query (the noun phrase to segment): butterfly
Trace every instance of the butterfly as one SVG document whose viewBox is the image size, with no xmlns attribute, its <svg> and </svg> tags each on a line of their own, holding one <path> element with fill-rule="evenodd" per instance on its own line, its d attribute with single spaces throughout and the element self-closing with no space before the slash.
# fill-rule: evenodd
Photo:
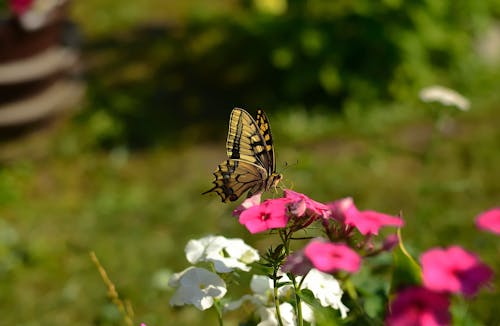
<svg viewBox="0 0 500 326">
<path fill-rule="evenodd" d="M 273 140 L 268 118 L 262 109 L 257 111 L 257 115 L 255 119 L 246 111 L 240 108 L 234 108 L 231 113 L 226 147 L 228 159 L 219 164 L 214 173 L 215 178 L 214 182 L 214 187 L 203 193 L 204 194 L 215 192 L 221 197 L 222 202 L 235 201 L 248 191 L 248 197 L 275 187 L 281 179 L 282 175 L 276 173 L 276 165 L 274 153 Z"/>
</svg>

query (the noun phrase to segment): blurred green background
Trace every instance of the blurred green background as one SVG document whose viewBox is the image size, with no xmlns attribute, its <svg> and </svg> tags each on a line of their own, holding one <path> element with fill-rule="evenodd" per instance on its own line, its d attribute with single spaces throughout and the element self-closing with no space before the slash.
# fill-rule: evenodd
<svg viewBox="0 0 500 326">
<path fill-rule="evenodd" d="M 325 203 L 346 196 L 353 196 L 359 208 L 404 215 L 406 224 L 402 232 L 407 245 L 416 256 L 430 247 L 457 244 L 476 252 L 499 272 L 500 238 L 475 230 L 474 217 L 480 212 L 499 204 L 500 186 L 500 0 L 477 1 L 320 0 L 132 1 L 73 1 L 70 14 L 84 35 L 82 53 L 88 90 L 82 109 L 68 121 L 17 140 L 4 140 L 0 145 L 0 324 L 5 325 L 121 325 L 122 318 L 106 296 L 106 289 L 87 252 L 94 250 L 123 298 L 130 301 L 135 311 L 135 324 L 162 325 L 203 325 L 216 323 L 215 314 L 197 312 L 194 308 L 170 309 L 165 281 L 168 274 L 188 267 L 182 251 L 187 240 L 210 234 L 240 237 L 263 251 L 269 243 L 266 234 L 250 236 L 230 214 L 236 204 L 221 204 L 218 197 L 199 194 L 211 187 L 213 169 L 225 156 L 224 144 L 230 110 L 237 105 L 253 112 L 262 107 L 270 118 L 276 145 L 278 168 L 286 176 L 283 184 Z M 498 325 L 499 292 L 487 289 L 465 305 L 468 325 Z M 420 89 L 437 83 L 457 90 L 471 100 L 471 111 L 422 103 L 417 96 Z M 238 314 L 227 319 L 228 325 L 237 325 Z"/>
</svg>

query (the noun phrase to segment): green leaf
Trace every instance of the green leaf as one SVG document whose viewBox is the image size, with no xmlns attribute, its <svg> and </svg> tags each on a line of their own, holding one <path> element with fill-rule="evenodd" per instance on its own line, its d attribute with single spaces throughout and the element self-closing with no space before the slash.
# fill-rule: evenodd
<svg viewBox="0 0 500 326">
<path fill-rule="evenodd" d="M 306 289 L 296 292 L 301 299 L 301 300 L 311 306 L 315 316 L 317 325 L 326 326 L 336 326 L 342 324 L 341 319 L 339 312 L 330 307 L 323 307 L 310 290 Z"/>
</svg>

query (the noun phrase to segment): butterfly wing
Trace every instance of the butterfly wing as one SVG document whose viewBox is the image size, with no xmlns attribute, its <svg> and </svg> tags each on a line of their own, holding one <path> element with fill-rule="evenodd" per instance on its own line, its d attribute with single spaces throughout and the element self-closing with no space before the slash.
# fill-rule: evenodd
<svg viewBox="0 0 500 326">
<path fill-rule="evenodd" d="M 267 173 L 264 169 L 257 165 L 239 160 L 226 160 L 220 164 L 214 173 L 215 179 L 213 188 L 203 193 L 204 194 L 214 191 L 220 196 L 223 202 L 234 201 L 248 191 L 248 195 L 249 197 L 256 193 L 263 191 L 265 183 L 263 181 L 266 177 Z"/>
<path fill-rule="evenodd" d="M 257 114 L 257 121 L 245 110 L 235 107 L 231 113 L 227 140 L 226 145 L 228 159 L 220 164 L 214 173 L 215 178 L 214 182 L 214 187 L 204 193 L 214 192 L 218 193 L 223 202 L 234 201 L 248 191 L 248 197 L 268 189 L 270 185 L 274 185 L 280 177 L 276 179 L 274 171 L 275 170 L 274 153 L 272 137 L 268 119 L 263 111 L 259 110 Z"/>
<path fill-rule="evenodd" d="M 265 142 L 266 149 L 269 159 L 270 164 L 268 166 L 268 174 L 270 175 L 276 171 L 276 165 L 274 152 L 273 141 L 269 120 L 268 120 L 267 116 L 263 110 L 258 110 L 257 113 L 256 119 L 257 126 Z"/>
<path fill-rule="evenodd" d="M 252 163 L 262 167 L 268 172 L 272 166 L 272 159 L 261 130 L 256 122 L 248 112 L 239 108 L 234 108 L 231 114 L 227 141 L 226 144 L 227 154 L 230 159 L 234 159 Z"/>
</svg>

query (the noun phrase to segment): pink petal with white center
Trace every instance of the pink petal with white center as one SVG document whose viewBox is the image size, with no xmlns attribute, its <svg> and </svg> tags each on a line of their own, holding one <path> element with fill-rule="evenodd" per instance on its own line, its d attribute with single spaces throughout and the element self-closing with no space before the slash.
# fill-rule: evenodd
<svg viewBox="0 0 500 326">
<path fill-rule="evenodd" d="M 244 224 L 247 229 L 252 233 L 257 233 L 276 228 L 285 228 L 288 222 L 287 210 L 286 206 L 289 201 L 284 198 L 280 198 L 278 199 L 272 199 L 264 201 L 262 204 L 251 207 L 241 213 L 239 219 L 240 224 Z"/>
</svg>

